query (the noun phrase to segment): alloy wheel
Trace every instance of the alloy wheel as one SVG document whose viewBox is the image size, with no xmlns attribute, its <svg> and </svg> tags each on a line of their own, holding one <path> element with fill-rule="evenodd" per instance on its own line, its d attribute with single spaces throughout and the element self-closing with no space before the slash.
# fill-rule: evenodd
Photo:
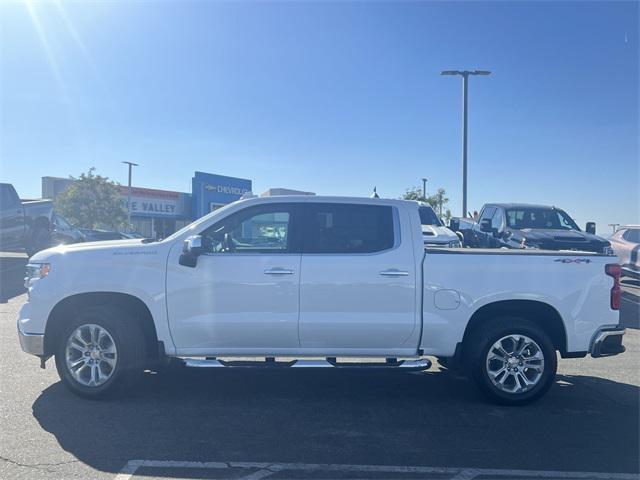
<svg viewBox="0 0 640 480">
<path fill-rule="evenodd" d="M 66 365 L 69 372 L 74 379 L 82 385 L 90 387 L 97 387 L 107 382 L 114 372 L 117 362 L 117 350 L 113 337 L 105 328 L 95 324 L 85 324 L 78 327 L 70 334 L 66 346 Z"/>
</svg>

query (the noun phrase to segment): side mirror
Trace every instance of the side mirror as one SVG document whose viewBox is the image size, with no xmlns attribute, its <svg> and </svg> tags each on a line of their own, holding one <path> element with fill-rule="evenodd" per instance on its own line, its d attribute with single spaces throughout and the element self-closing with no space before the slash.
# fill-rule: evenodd
<svg viewBox="0 0 640 480">
<path fill-rule="evenodd" d="M 486 233 L 490 233 L 493 231 L 491 221 L 491 219 L 483 219 L 480 223 L 480 229 L 481 231 Z"/>
<path fill-rule="evenodd" d="M 451 218 L 449 223 L 449 227 L 452 231 L 456 232 L 459 231 L 460 227 L 460 223 L 459 219 L 455 218 Z"/>
<path fill-rule="evenodd" d="M 585 227 L 585 231 L 590 234 L 596 234 L 596 223 L 594 222 L 587 222 Z"/>
<path fill-rule="evenodd" d="M 194 235 L 187 238 L 183 243 L 183 252 L 179 258 L 179 262 L 181 265 L 193 268 L 197 265 L 197 257 L 204 252 L 202 236 L 198 235 Z"/>
</svg>

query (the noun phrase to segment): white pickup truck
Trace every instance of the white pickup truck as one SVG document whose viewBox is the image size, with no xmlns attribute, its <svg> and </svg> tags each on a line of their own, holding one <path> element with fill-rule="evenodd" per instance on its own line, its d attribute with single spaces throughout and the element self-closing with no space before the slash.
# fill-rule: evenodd
<svg viewBox="0 0 640 480">
<path fill-rule="evenodd" d="M 128 240 L 61 246 L 42 251 L 31 259 L 26 280 L 29 299 L 19 312 L 18 329 L 22 350 L 40 357 L 42 366 L 53 355 L 60 377 L 67 388 L 84 397 L 98 398 L 122 389 L 141 371 L 171 362 L 203 367 L 232 367 L 244 364 L 236 357 L 257 357 L 250 365 L 305 367 L 426 369 L 431 364 L 426 356 L 437 356 L 446 367 L 463 369 L 489 398 L 500 403 L 523 404 L 541 397 L 553 384 L 559 352 L 562 357 L 606 356 L 624 351 L 618 313 L 620 268 L 615 257 L 595 253 L 425 248 L 418 203 L 399 200 L 294 196 L 243 199 L 213 212 L 162 241 Z M 355 357 L 378 357 L 375 363 L 343 361 Z"/>
</svg>

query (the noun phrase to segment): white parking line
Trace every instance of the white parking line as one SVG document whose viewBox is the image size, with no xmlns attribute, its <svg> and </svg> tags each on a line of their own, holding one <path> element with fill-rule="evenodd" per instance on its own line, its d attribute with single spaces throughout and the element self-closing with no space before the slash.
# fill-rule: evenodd
<svg viewBox="0 0 640 480">
<path fill-rule="evenodd" d="M 277 472 L 290 471 L 317 471 L 364 472 L 388 474 L 399 473 L 442 474 L 452 474 L 451 480 L 471 480 L 479 476 L 501 477 L 507 479 L 515 477 L 526 477 L 550 479 L 597 480 L 638 480 L 638 474 L 586 472 L 548 471 L 492 469 L 444 467 L 402 466 L 327 464 L 275 463 L 241 462 L 201 462 L 179 461 L 136 460 L 132 460 L 127 463 L 114 480 L 130 480 L 140 468 L 209 469 L 257 469 L 257 471 L 249 473 L 240 480 L 262 480 Z"/>
</svg>

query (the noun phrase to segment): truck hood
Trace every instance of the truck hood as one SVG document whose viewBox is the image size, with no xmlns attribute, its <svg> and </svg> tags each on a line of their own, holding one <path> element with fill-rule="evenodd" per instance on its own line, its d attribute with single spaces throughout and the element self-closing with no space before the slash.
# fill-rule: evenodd
<svg viewBox="0 0 640 480">
<path fill-rule="evenodd" d="M 610 242 L 596 235 L 574 230 L 552 229 L 523 229 L 521 230 L 511 230 L 512 234 L 512 240 L 520 240 L 525 237 L 527 243 L 534 244 L 539 244 L 545 248 L 556 250 L 563 249 L 602 252 L 605 247 L 610 246 Z"/>
<path fill-rule="evenodd" d="M 48 262 L 54 257 L 70 255 L 81 253 L 107 253 L 111 251 L 115 254 L 129 250 L 135 251 L 142 248 L 146 248 L 157 244 L 153 243 L 147 244 L 143 243 L 143 239 L 123 239 L 121 240 L 115 240 L 77 243 L 73 244 L 56 246 L 39 252 L 31 257 L 29 261 L 33 263 Z"/>
<path fill-rule="evenodd" d="M 458 236 L 451 230 L 447 227 L 443 226 L 429 225 L 422 225 L 422 231 L 423 239 L 425 244 L 446 244 L 455 241 L 459 241 Z"/>
</svg>

